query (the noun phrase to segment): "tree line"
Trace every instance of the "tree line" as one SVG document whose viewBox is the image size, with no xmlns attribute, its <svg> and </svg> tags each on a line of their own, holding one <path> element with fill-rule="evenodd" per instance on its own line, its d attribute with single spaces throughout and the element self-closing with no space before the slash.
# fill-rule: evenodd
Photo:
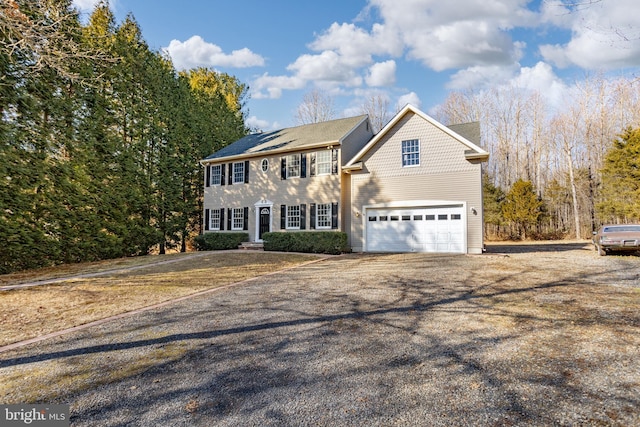
<svg viewBox="0 0 640 427">
<path fill-rule="evenodd" d="M 481 122 L 482 146 L 490 152 L 491 157 L 484 169 L 484 187 L 486 235 L 490 238 L 586 238 L 603 223 L 640 222 L 640 79 L 593 75 L 567 89 L 568 97 L 553 106 L 538 92 L 509 87 L 483 91 L 453 91 L 433 115 L 444 123 Z"/>
<path fill-rule="evenodd" d="M 156 248 L 162 254 L 169 246 L 186 250 L 188 238 L 201 231 L 203 172 L 197 161 L 246 134 L 243 109 L 248 88 L 234 77 L 206 69 L 195 69 L 178 73 L 167 56 L 149 48 L 133 15 L 117 23 L 106 2 L 98 4 L 86 23 L 82 23 L 70 0 L 5 0 L 0 8 L 0 194 L 0 273 L 48 265 L 145 254 Z"/>
</svg>

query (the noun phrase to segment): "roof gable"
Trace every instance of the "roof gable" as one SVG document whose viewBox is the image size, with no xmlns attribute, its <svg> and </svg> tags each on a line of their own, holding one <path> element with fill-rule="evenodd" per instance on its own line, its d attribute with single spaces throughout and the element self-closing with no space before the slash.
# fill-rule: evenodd
<svg viewBox="0 0 640 427">
<path fill-rule="evenodd" d="M 362 160 L 366 153 L 370 151 L 387 133 L 393 129 L 404 116 L 411 113 L 415 114 L 428 122 L 443 132 L 447 134 L 467 147 L 465 154 L 466 158 L 470 160 L 487 160 L 490 154 L 472 142 L 467 137 L 471 138 L 476 137 L 479 141 L 479 127 L 475 124 L 454 125 L 449 128 L 445 126 L 410 104 L 408 104 L 389 121 L 380 132 L 378 132 L 343 168 L 349 169 Z M 466 134 L 466 137 L 460 134 Z"/>
<path fill-rule="evenodd" d="M 269 132 L 250 134 L 238 140 L 205 158 L 202 162 L 232 157 L 248 157 L 269 152 L 278 152 L 291 151 L 314 147 L 325 144 L 338 144 L 356 128 L 369 119 L 366 115 L 359 116 L 293 127 Z"/>
</svg>

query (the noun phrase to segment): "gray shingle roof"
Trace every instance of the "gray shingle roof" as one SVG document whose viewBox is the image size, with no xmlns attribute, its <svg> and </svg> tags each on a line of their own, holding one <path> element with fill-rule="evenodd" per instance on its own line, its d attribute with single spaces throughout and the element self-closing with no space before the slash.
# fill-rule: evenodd
<svg viewBox="0 0 640 427">
<path fill-rule="evenodd" d="M 205 158 L 204 160 L 210 160 L 243 155 L 258 154 L 276 150 L 292 150 L 301 149 L 323 143 L 337 143 L 366 118 L 366 114 L 359 116 L 305 125 L 268 132 L 252 134 L 248 135 Z"/>
<path fill-rule="evenodd" d="M 481 143 L 480 122 L 470 122 L 468 123 L 457 124 L 446 126 L 450 129 L 466 139 L 471 142 L 478 145 Z"/>
</svg>

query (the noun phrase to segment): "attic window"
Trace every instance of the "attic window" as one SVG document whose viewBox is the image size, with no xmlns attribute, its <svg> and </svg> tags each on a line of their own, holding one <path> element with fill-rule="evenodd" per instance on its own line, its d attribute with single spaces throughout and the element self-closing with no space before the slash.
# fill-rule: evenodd
<svg viewBox="0 0 640 427">
<path fill-rule="evenodd" d="M 420 145 L 418 139 L 414 139 L 412 140 L 408 140 L 402 141 L 402 167 L 420 166 Z"/>
<path fill-rule="evenodd" d="M 261 163 L 261 169 L 263 172 L 267 172 L 268 170 L 269 164 L 268 159 L 263 159 Z"/>
</svg>

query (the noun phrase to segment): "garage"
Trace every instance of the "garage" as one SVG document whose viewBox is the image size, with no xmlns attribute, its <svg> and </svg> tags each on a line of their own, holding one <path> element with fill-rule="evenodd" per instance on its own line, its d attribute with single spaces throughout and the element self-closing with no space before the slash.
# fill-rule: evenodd
<svg viewBox="0 0 640 427">
<path fill-rule="evenodd" d="M 392 208 L 367 209 L 365 217 L 366 224 L 365 231 L 366 251 L 373 252 L 422 252 L 445 253 L 466 253 L 464 208 L 461 204 L 452 206 Z"/>
</svg>

